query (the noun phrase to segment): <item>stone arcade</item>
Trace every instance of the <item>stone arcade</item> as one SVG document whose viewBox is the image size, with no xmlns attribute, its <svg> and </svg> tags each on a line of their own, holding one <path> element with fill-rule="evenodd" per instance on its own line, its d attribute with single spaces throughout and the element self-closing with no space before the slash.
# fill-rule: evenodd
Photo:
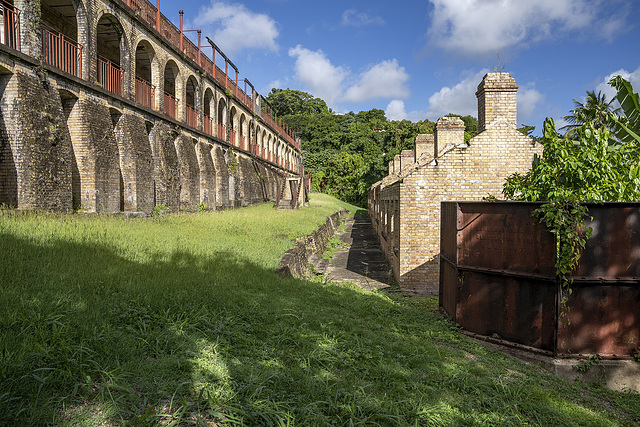
<svg viewBox="0 0 640 427">
<path fill-rule="evenodd" d="M 3 36 L 0 40 L 0 203 L 21 209 L 69 211 L 76 207 L 90 212 L 151 211 L 157 205 L 164 205 L 174 210 L 212 209 L 247 205 L 276 199 L 287 179 L 298 176 L 301 170 L 300 143 L 274 114 L 248 80 L 239 80 L 237 68 L 213 42 L 196 46 L 148 0 L 0 0 Z"/>
</svg>

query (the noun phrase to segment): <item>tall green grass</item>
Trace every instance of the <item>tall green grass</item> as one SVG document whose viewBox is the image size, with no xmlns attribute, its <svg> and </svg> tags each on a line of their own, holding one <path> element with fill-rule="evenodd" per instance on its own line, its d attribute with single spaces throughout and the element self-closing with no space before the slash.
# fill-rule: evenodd
<svg viewBox="0 0 640 427">
<path fill-rule="evenodd" d="M 293 239 L 311 233 L 332 211 L 348 206 L 324 195 L 314 195 L 310 207 L 295 211 L 275 211 L 270 204 L 231 211 L 175 215 L 146 219 L 1 211 L 0 216 L 0 425 L 9 425 L 403 425 L 632 425 L 640 421 L 639 395 L 612 392 L 599 388 L 564 382 L 479 345 L 461 335 L 455 326 L 437 315 L 437 301 L 360 290 L 355 287 L 279 278 L 273 273 L 283 252 L 293 245 Z"/>
</svg>

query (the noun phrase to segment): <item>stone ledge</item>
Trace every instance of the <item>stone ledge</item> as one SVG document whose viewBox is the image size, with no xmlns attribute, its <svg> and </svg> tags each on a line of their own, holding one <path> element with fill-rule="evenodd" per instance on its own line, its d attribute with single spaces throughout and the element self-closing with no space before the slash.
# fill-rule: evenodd
<svg viewBox="0 0 640 427">
<path fill-rule="evenodd" d="M 295 246 L 287 251 L 283 256 L 276 270 L 276 274 L 282 277 L 289 277 L 304 278 L 310 276 L 310 258 L 315 253 L 323 253 L 326 249 L 329 240 L 335 233 L 344 215 L 350 211 L 345 210 L 341 210 L 334 213 L 328 217 L 324 224 L 320 225 L 314 232 L 307 236 L 297 239 Z"/>
</svg>

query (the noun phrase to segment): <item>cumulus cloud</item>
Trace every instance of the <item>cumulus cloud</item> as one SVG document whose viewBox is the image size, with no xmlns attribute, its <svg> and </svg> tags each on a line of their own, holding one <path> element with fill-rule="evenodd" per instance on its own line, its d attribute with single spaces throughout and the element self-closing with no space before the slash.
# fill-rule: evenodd
<svg viewBox="0 0 640 427">
<path fill-rule="evenodd" d="M 359 82 L 350 87 L 345 93 L 344 100 L 348 102 L 360 102 L 372 99 L 383 98 L 405 98 L 409 96 L 409 90 L 406 85 L 409 79 L 404 67 L 399 66 L 398 61 L 394 59 L 381 62 L 372 66 L 360 76 Z"/>
<path fill-rule="evenodd" d="M 402 120 L 407 118 L 407 114 L 405 110 L 405 105 L 403 101 L 395 99 L 395 100 L 390 101 L 385 110 L 385 115 L 387 119 L 392 121 L 395 120 Z"/>
<path fill-rule="evenodd" d="M 427 117 L 431 120 L 435 120 L 449 113 L 477 116 L 477 101 L 475 95 L 478 84 L 489 70 L 483 69 L 476 73 L 467 75 L 468 76 L 452 87 L 444 87 L 432 95 L 428 100 L 428 106 Z"/>
<path fill-rule="evenodd" d="M 612 38 L 616 30 L 624 26 L 625 17 L 619 10 L 615 16 L 608 10 L 617 10 L 604 0 L 531 0 L 527 1 L 511 0 L 429 0 L 433 4 L 432 23 L 428 33 L 431 41 L 441 48 L 465 55 L 475 55 L 492 53 L 514 47 L 523 47 L 529 43 L 551 38 L 568 31 L 599 29 L 590 33 L 597 37 Z"/>
<path fill-rule="evenodd" d="M 200 9 L 198 17 L 194 19 L 193 24 L 201 29 L 207 34 L 213 34 L 212 40 L 227 54 L 247 49 L 258 49 L 270 51 L 275 51 L 279 48 L 276 40 L 279 34 L 276 21 L 267 15 L 251 11 L 242 4 L 228 3 L 224 1 L 212 0 L 210 5 L 204 6 Z"/>
<path fill-rule="evenodd" d="M 322 50 L 312 51 L 299 45 L 289 50 L 289 56 L 295 58 L 295 78 L 307 88 L 314 96 L 322 98 L 331 108 L 336 109 L 338 103 L 344 102 L 351 103 L 356 103 L 374 99 L 405 98 L 409 96 L 409 90 L 407 84 L 409 77 L 404 68 L 400 66 L 396 59 L 383 61 L 373 65 L 359 75 L 353 75 L 348 68 L 334 65 Z"/>
<path fill-rule="evenodd" d="M 609 100 L 616 96 L 616 90 L 607 83 L 614 77 L 620 75 L 631 83 L 633 89 L 636 93 L 640 92 L 640 65 L 635 71 L 629 72 L 624 69 L 620 69 L 609 74 L 597 85 L 595 89 L 596 93 L 599 91 L 606 95 L 607 99 Z"/>
<path fill-rule="evenodd" d="M 341 26 L 348 26 L 361 27 L 369 25 L 384 25 L 385 21 L 381 17 L 377 16 L 371 16 L 366 13 L 359 12 L 355 9 L 348 9 L 343 12 L 341 22 Z"/>
<path fill-rule="evenodd" d="M 314 52 L 299 45 L 294 48 L 289 49 L 289 56 L 296 59 L 295 66 L 294 65 L 296 78 L 308 88 L 314 96 L 323 99 L 330 105 L 335 105 L 342 92 L 341 87 L 345 78 L 348 74 L 348 71 L 342 67 L 334 66 L 324 53 L 320 50 Z"/>
<path fill-rule="evenodd" d="M 524 123 L 533 116 L 539 104 L 544 99 L 544 95 L 542 94 L 531 85 L 527 85 L 519 88 L 517 95 L 517 113 L 518 125 Z"/>
</svg>

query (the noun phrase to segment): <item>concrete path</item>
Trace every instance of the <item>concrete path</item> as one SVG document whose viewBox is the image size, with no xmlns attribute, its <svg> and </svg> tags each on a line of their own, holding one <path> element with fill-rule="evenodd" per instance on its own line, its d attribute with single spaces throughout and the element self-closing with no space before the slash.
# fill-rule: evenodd
<svg viewBox="0 0 640 427">
<path fill-rule="evenodd" d="M 380 248 L 377 237 L 372 227 L 368 216 L 357 216 L 346 220 L 346 227 L 340 236 L 340 240 L 349 245 L 335 253 L 330 261 L 317 257 L 311 260 L 317 272 L 325 275 L 328 281 L 338 282 L 345 281 L 352 282 L 365 289 L 382 289 L 390 287 L 389 283 L 392 276 L 390 269 Z"/>
</svg>

